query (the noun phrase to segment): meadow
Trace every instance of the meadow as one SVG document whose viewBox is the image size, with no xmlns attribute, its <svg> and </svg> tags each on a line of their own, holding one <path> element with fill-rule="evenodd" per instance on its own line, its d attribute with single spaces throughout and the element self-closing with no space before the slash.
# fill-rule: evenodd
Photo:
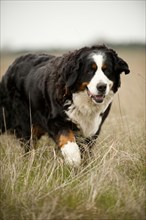
<svg viewBox="0 0 146 220">
<path fill-rule="evenodd" d="M 145 165 L 145 155 L 146 151 L 145 146 L 146 142 L 145 135 L 145 70 L 145 52 L 144 48 L 116 48 L 118 53 L 129 65 L 131 73 L 128 75 L 121 74 L 121 87 L 115 96 L 111 111 L 109 116 L 102 128 L 99 138 L 94 142 L 93 153 L 92 157 L 87 155 L 80 167 L 76 169 L 68 167 L 64 164 L 63 160 L 60 154 L 56 149 L 52 140 L 45 136 L 41 138 L 37 145 L 37 149 L 25 154 L 23 149 L 15 136 L 8 133 L 0 135 L 0 195 L 1 219 L 6 220 L 10 219 L 15 220 L 89 220 L 144 220 L 146 217 L 145 206 L 146 202 L 145 187 L 146 178 Z M 1 56 L 1 76 L 17 55 L 9 56 Z M 82 141 L 81 137 L 77 138 Z"/>
</svg>

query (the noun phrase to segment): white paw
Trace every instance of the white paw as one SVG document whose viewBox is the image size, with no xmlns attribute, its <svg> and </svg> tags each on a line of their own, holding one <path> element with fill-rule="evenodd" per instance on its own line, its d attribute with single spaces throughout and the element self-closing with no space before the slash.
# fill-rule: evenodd
<svg viewBox="0 0 146 220">
<path fill-rule="evenodd" d="M 74 142 L 72 142 L 68 141 L 67 144 L 65 144 L 62 148 L 61 146 L 61 151 L 66 163 L 67 164 L 71 166 L 73 166 L 78 167 L 81 163 L 81 158 L 80 151 L 78 145 Z"/>
</svg>

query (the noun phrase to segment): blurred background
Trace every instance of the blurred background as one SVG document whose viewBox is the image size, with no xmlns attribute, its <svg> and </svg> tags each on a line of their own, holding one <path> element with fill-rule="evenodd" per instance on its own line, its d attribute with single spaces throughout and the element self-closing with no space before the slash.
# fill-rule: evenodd
<svg viewBox="0 0 146 220">
<path fill-rule="evenodd" d="M 1 0 L 1 45 L 2 49 L 20 50 L 41 49 L 48 49 L 69 48 L 71 49 L 98 42 L 123 43 L 145 43 L 145 1 L 138 0 L 136 1 L 95 1 L 21 1 Z"/>
<path fill-rule="evenodd" d="M 115 113 L 120 116 L 124 117 L 128 115 L 132 120 L 136 118 L 143 118 L 145 110 L 145 37 L 145 1 L 141 0 L 129 1 L 68 1 L 15 1 L 1 0 L 1 61 L 0 74 L 3 75 L 8 67 L 14 60 L 18 56 L 28 52 L 45 52 L 60 55 L 64 52 L 95 44 L 104 44 L 116 50 L 120 57 L 122 57 L 129 65 L 131 72 L 130 74 L 126 76 L 122 73 L 122 86 L 115 98 L 113 107 L 111 117 L 115 117 Z"/>
</svg>

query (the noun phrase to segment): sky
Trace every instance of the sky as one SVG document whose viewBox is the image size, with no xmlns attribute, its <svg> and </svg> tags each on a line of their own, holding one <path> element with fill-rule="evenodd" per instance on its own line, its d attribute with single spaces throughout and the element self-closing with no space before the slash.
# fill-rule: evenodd
<svg viewBox="0 0 146 220">
<path fill-rule="evenodd" d="M 8 48 L 18 50 L 32 48 L 30 49 L 49 48 L 58 48 L 67 47 L 72 48 L 79 47 L 94 43 L 104 43 L 108 42 L 115 43 L 131 43 L 136 42 L 145 43 L 145 0 L 124 0 L 90 1 L 50 1 L 34 1 L 24 0 L 26 1 L 1 0 L 1 49 Z"/>
</svg>

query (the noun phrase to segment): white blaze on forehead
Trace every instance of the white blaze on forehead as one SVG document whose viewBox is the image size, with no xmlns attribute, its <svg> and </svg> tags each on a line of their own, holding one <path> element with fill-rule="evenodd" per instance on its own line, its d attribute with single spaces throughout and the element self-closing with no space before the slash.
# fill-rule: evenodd
<svg viewBox="0 0 146 220">
<path fill-rule="evenodd" d="M 102 83 L 107 85 L 106 94 L 104 95 L 107 95 L 108 94 L 113 83 L 111 80 L 109 80 L 102 70 L 102 67 L 104 63 L 105 58 L 106 60 L 105 54 L 94 54 L 92 57 L 92 58 L 96 64 L 97 65 L 97 69 L 93 77 L 88 85 L 88 88 L 90 92 L 94 95 L 98 95 L 98 91 L 97 88 L 98 83 Z"/>
<path fill-rule="evenodd" d="M 99 69 L 101 69 L 105 58 L 105 55 L 101 54 L 96 55 L 98 54 L 94 54 L 92 57 Z"/>
</svg>

